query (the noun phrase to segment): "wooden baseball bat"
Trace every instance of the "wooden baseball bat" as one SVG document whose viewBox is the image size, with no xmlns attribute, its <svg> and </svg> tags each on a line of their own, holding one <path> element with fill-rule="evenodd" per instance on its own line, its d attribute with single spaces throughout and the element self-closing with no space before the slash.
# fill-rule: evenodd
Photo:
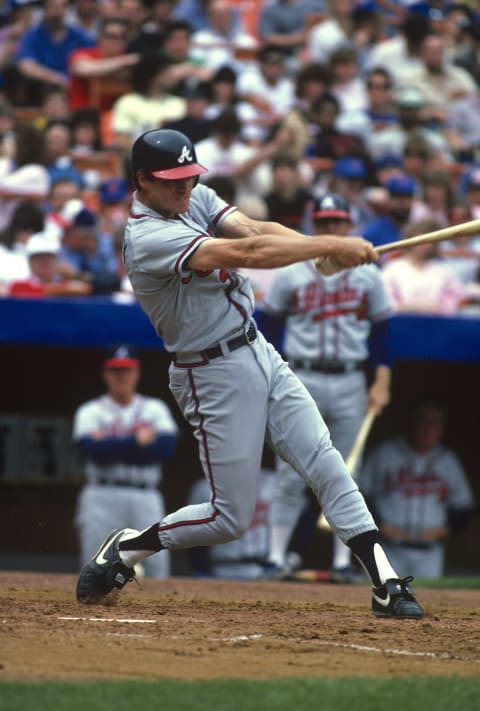
<svg viewBox="0 0 480 711">
<path fill-rule="evenodd" d="M 406 249 L 423 244 L 427 244 L 469 236 L 480 234 L 480 218 L 466 222 L 451 226 L 420 235 L 407 238 L 375 247 L 376 254 L 381 254 L 388 251 Z M 344 270 L 345 268 L 337 263 L 334 257 L 324 257 L 315 259 L 315 264 L 318 272 L 324 275 L 331 275 Z"/>
<path fill-rule="evenodd" d="M 408 248 L 423 244 L 427 244 L 469 236 L 480 234 L 480 219 L 477 219 L 447 227 L 420 235 L 400 240 L 375 247 L 375 251 L 379 254 L 393 250 Z"/>
<path fill-rule="evenodd" d="M 360 427 L 347 459 L 345 460 L 346 466 L 351 475 L 354 476 L 355 470 L 360 456 L 374 421 L 377 414 L 374 407 L 369 407 Z M 331 532 L 330 526 L 322 511 L 317 519 L 317 528 L 325 532 Z"/>
</svg>

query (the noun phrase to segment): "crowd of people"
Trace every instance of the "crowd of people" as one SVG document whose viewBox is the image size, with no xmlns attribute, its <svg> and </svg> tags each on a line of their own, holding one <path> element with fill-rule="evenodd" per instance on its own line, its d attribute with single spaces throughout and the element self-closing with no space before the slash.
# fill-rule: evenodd
<svg viewBox="0 0 480 711">
<path fill-rule="evenodd" d="M 97 294 L 134 298 L 120 258 L 122 231 L 133 195 L 129 151 L 136 136 L 154 127 L 173 128 L 189 135 L 209 173 L 199 178 L 252 217 L 278 221 L 313 233 L 312 205 L 327 192 L 334 191 L 347 201 L 351 214 L 351 234 L 362 235 L 376 245 L 475 218 L 480 214 L 480 127 L 475 118 L 480 107 L 480 17 L 473 4 L 439 0 L 389 3 L 360 0 L 297 0 L 244 3 L 211 0 L 9 0 L 0 18 L 0 294 L 10 296 Z M 449 313 L 475 308 L 479 301 L 479 240 L 475 237 L 403 255 L 389 254 L 381 266 L 395 310 Z M 273 275 L 262 269 L 252 276 L 257 297 L 262 302 Z M 52 266 L 38 270 L 38 262 L 48 260 Z M 38 255 L 41 234 L 46 253 Z M 431 283 L 431 298 L 423 298 Z M 32 234 L 36 243 L 26 248 Z"/>
</svg>

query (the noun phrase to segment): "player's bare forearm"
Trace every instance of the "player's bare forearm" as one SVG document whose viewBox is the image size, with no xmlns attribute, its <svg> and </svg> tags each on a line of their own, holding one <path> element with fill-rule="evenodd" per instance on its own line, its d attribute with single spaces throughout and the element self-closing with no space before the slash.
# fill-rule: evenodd
<svg viewBox="0 0 480 711">
<path fill-rule="evenodd" d="M 436 541 L 441 540 L 447 536 L 450 530 L 447 524 L 443 526 L 441 526 L 434 528 L 428 529 L 422 532 L 420 536 L 421 540 L 432 541 Z"/>
<path fill-rule="evenodd" d="M 335 255 L 336 260 L 341 261 L 345 269 L 374 261 L 371 245 L 361 238 L 349 238 L 326 235 L 308 237 L 299 235 L 296 239 L 282 235 L 263 234 L 256 237 L 247 237 L 235 240 L 222 239 L 210 240 L 202 243 L 190 259 L 189 264 L 191 268 L 204 270 L 218 268 L 276 268 L 318 257 Z"/>
<path fill-rule="evenodd" d="M 247 218 L 243 221 L 237 217 L 234 221 L 228 218 L 222 226 L 222 232 L 229 238 L 204 241 L 199 247 L 189 261 L 190 267 L 196 269 L 233 268 L 275 268 L 318 257 L 333 256 L 347 268 L 377 260 L 376 254 L 371 243 L 359 237 L 344 237 L 332 235 L 324 235 L 306 236 L 275 223 L 251 221 Z"/>
<path fill-rule="evenodd" d="M 385 365 L 378 365 L 375 370 L 375 378 L 368 392 L 368 397 L 369 405 L 375 408 L 375 412 L 378 414 L 387 406 L 390 401 L 391 370 L 389 366 Z"/>
<path fill-rule="evenodd" d="M 102 77 L 138 63 L 140 55 L 136 53 L 129 53 L 113 57 L 99 58 L 94 59 L 87 57 L 79 57 L 77 61 L 73 62 L 70 68 L 70 73 L 78 77 L 89 78 Z"/>
</svg>

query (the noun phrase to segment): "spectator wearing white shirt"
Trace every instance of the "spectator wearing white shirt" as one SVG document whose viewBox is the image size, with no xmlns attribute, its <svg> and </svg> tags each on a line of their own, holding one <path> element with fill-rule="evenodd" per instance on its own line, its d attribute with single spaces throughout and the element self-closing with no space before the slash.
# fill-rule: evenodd
<svg viewBox="0 0 480 711">
<path fill-rule="evenodd" d="M 307 48 L 308 60 L 327 63 L 333 50 L 349 41 L 353 26 L 352 15 L 355 5 L 354 0 L 328 0 L 328 8 L 326 18 L 314 25 L 310 31 L 307 43 Z"/>
<path fill-rule="evenodd" d="M 359 76 L 358 57 L 358 53 L 354 47 L 346 46 L 342 46 L 333 51 L 330 57 L 330 65 L 332 69 L 333 79 L 330 91 L 336 97 L 339 102 L 341 113 L 365 112 L 368 107 L 368 99 L 366 87 L 364 80 Z"/>
<path fill-rule="evenodd" d="M 242 60 L 240 58 L 242 51 L 253 50 L 259 45 L 256 38 L 241 28 L 235 20 L 235 9 L 228 0 L 207 0 L 206 7 L 208 26 L 193 33 L 192 38 L 192 55 L 198 60 L 202 61 L 214 71 L 224 65 L 228 65 L 235 69 L 240 68 Z"/>
<path fill-rule="evenodd" d="M 251 104 L 255 110 L 255 119 L 257 134 L 257 143 L 263 142 L 269 134 L 272 127 L 282 119 L 295 102 L 295 85 L 292 79 L 285 75 L 285 64 L 286 56 L 282 49 L 268 44 L 257 53 L 258 63 L 249 66 L 239 73 L 237 84 L 237 93 L 242 100 Z"/>
<path fill-rule="evenodd" d="M 0 295 L 6 295 L 9 285 L 16 280 L 25 279 L 29 276 L 30 270 L 25 251 L 25 245 L 31 235 L 42 230 L 44 225 L 44 215 L 42 209 L 37 204 L 27 201 L 20 201 L 15 209 L 8 224 L 0 234 Z"/>
<path fill-rule="evenodd" d="M 370 51 L 365 67 L 366 72 L 380 66 L 389 71 L 395 80 L 400 71 L 407 73 L 420 65 L 420 58 L 421 44 L 429 30 L 429 20 L 421 14 L 409 12 L 399 27 L 399 31 L 389 38 L 379 43 Z"/>
<path fill-rule="evenodd" d="M 445 48 L 445 40 L 438 34 L 430 33 L 424 39 L 421 45 L 420 62 L 417 66 L 409 69 L 403 68 L 397 73 L 397 80 L 400 87 L 410 87 L 415 88 L 422 92 L 426 105 L 424 115 L 430 120 L 435 120 L 445 125 L 448 114 L 448 105 L 459 99 L 471 98 L 472 102 L 478 97 L 478 88 L 471 74 L 461 67 L 451 64 L 447 58 Z"/>
<path fill-rule="evenodd" d="M 261 195 L 266 193 L 271 183 L 271 167 L 267 161 L 281 150 L 285 142 L 289 140 L 289 132 L 285 130 L 277 131 L 272 140 L 258 147 L 248 146 L 240 140 L 241 123 L 234 110 L 226 109 L 212 122 L 212 136 L 196 144 L 196 152 L 198 161 L 209 165 L 209 176 L 228 176 L 235 180 L 237 192 L 236 201 L 248 195 Z M 206 182 L 207 178 L 200 176 L 200 181 Z"/>
</svg>

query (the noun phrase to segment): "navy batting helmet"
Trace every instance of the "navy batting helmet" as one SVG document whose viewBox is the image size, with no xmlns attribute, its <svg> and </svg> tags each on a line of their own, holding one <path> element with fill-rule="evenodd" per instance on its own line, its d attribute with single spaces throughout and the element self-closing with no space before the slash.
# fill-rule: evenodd
<svg viewBox="0 0 480 711">
<path fill-rule="evenodd" d="M 169 180 L 175 180 L 199 175 L 207 172 L 207 168 L 197 163 L 195 149 L 190 139 L 184 134 L 176 130 L 164 129 L 153 129 L 139 136 L 134 143 L 132 149 L 132 166 L 134 174 L 138 170 L 144 170 L 154 177 Z"/>
<path fill-rule="evenodd" d="M 318 220 L 337 219 L 350 221 L 350 213 L 348 204 L 343 197 L 335 193 L 326 193 L 322 198 L 315 200 L 313 208 L 312 216 L 314 220 Z"/>
</svg>

